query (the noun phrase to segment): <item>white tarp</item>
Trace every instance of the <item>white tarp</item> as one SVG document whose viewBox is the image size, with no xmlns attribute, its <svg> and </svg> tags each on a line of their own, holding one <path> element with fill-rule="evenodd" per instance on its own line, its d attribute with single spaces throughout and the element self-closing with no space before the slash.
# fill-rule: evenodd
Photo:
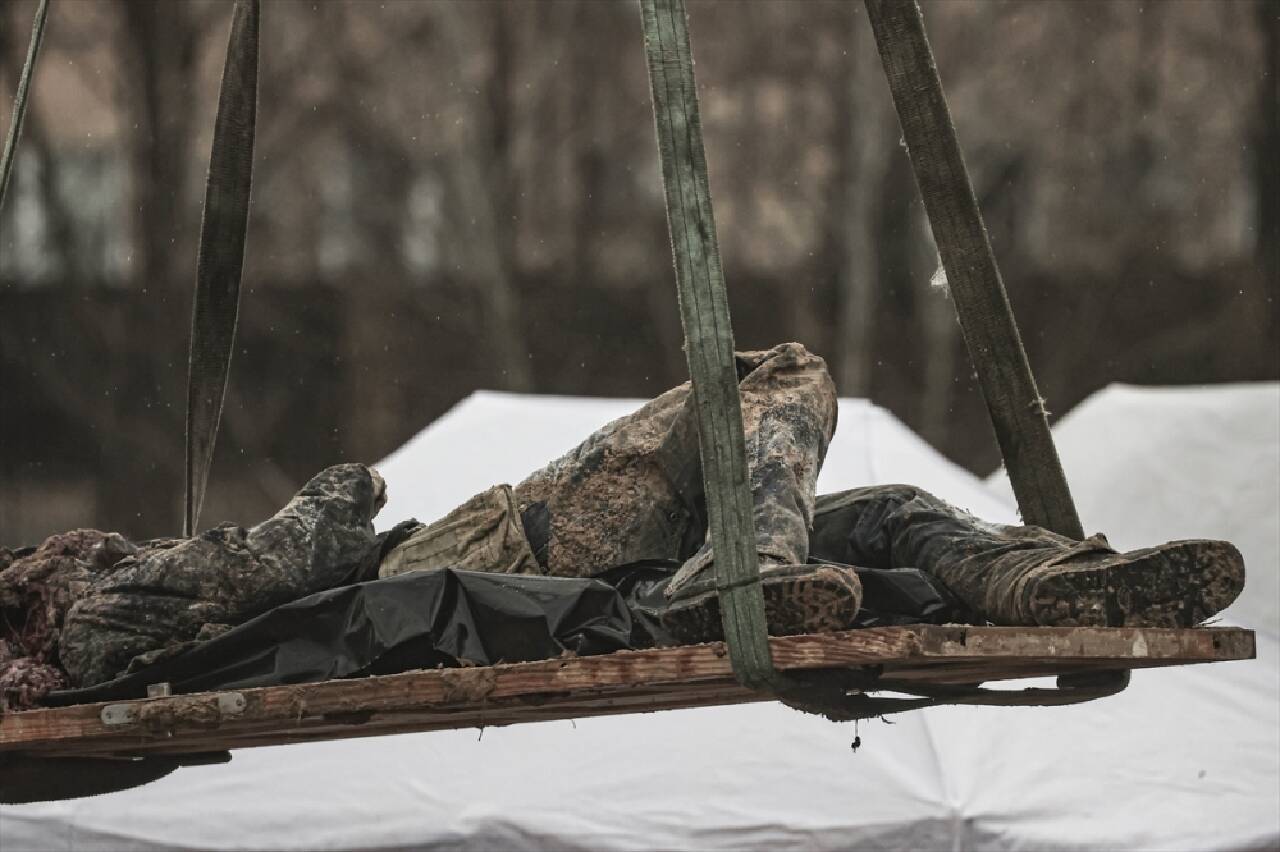
<svg viewBox="0 0 1280 852">
<path fill-rule="evenodd" d="M 1105 531 L 1114 547 L 1131 549 L 1180 538 L 1224 538 L 1237 544 L 1246 558 L 1246 591 L 1219 621 L 1257 630 L 1257 660 L 1136 672 L 1129 690 L 1083 709 L 1057 708 L 1013 712 L 1015 719 L 998 727 L 984 726 L 959 743 L 957 768 L 964 785 L 978 794 L 967 804 L 971 815 L 990 809 L 1025 843 L 1035 845 L 1076 839 L 1106 848 L 1201 849 L 1280 848 L 1280 622 L 1277 578 L 1280 574 L 1280 383 L 1262 383 L 1191 388 L 1108 387 L 1087 399 L 1055 425 L 1055 438 L 1086 532 Z M 1002 763 L 1017 753 L 1044 759 L 1039 771 L 1004 772 Z M 1007 483 L 1000 474 L 990 480 L 994 493 L 1013 499 Z M 1045 751 L 1041 730 L 1053 730 L 1052 745 Z"/>
<path fill-rule="evenodd" d="M 1197 387 L 1161 388 L 1114 385 L 1094 394 L 1062 418 L 1052 431 L 1086 531 L 1104 530 L 1114 546 L 1126 550 L 1178 538 L 1221 538 L 1235 543 L 1244 554 L 1249 571 L 1246 592 L 1224 615 L 1224 622 L 1277 633 L 1280 622 L 1280 382 Z M 1005 502 L 1013 504 L 1012 492 L 1002 472 L 989 479 L 989 485 Z"/>
<path fill-rule="evenodd" d="M 229 765 L 186 769 L 147 787 L 88 800 L 0 808 L 0 846 L 4 849 L 225 849 L 614 848 L 1013 849 L 1031 848 L 1240 849 L 1280 843 L 1274 623 L 1265 657 L 1255 662 L 1135 674 L 1134 686 L 1123 695 L 1079 707 L 1047 709 L 943 708 L 861 725 L 862 749 L 852 752 L 853 724 L 837 725 L 772 704 L 679 711 L 475 731 L 467 730 L 241 751 Z M 383 463 L 391 494 L 383 526 L 410 515 L 430 520 L 491 483 L 516 481 L 594 428 L 634 407 L 635 402 L 511 396 L 475 394 Z M 1007 502 L 938 454 L 885 411 L 861 401 L 841 401 L 840 425 L 819 486 L 826 491 L 870 483 L 913 482 L 992 520 L 1014 520 Z M 1229 452 L 1270 452 L 1275 475 L 1275 429 L 1266 441 Z M 1276 568 L 1275 540 L 1263 570 Z M 1104 525 L 1118 531 L 1122 512 Z M 1208 486 L 1211 471 L 1192 472 Z"/>
</svg>

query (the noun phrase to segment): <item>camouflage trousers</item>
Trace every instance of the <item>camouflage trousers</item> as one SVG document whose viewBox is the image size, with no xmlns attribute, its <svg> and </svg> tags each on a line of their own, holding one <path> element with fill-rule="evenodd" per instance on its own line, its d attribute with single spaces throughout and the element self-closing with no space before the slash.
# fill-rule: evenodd
<svg viewBox="0 0 1280 852">
<path fill-rule="evenodd" d="M 1100 536 L 1079 543 L 1039 528 L 989 524 L 920 489 L 905 485 L 871 486 L 815 497 L 817 477 L 836 424 L 836 394 L 823 360 L 793 342 L 762 352 L 738 353 L 737 359 L 758 552 L 763 564 L 798 564 L 813 558 L 870 568 L 917 567 L 954 594 L 975 618 L 1015 624 L 1023 617 L 1009 609 L 1014 587 L 1031 566 L 1089 551 L 1113 552 Z M 686 563 L 668 588 L 673 592 L 711 563 L 697 434 L 688 384 L 661 395 L 632 414 L 608 424 L 564 456 L 539 470 L 514 487 L 501 484 L 472 498 L 443 519 L 420 529 L 382 561 L 380 575 L 450 566 L 472 569 L 578 577 L 596 575 L 610 568 L 647 559 L 677 560 Z"/>
<path fill-rule="evenodd" d="M 477 495 L 440 520 L 399 536 L 384 554 L 370 522 L 386 498 L 380 476 L 362 464 L 339 465 L 319 473 L 276 516 L 250 529 L 225 524 L 189 540 L 146 543 L 101 570 L 87 590 L 73 595 L 58 637 L 58 657 L 73 686 L 91 685 L 154 661 L 288 601 L 378 572 L 380 576 L 440 567 L 571 577 L 594 576 L 614 567 L 651 559 L 681 561 L 687 579 L 711 565 L 697 432 L 689 385 L 673 389 L 591 435 L 578 447 L 513 486 L 499 485 Z M 758 548 L 763 565 L 803 563 L 812 557 L 869 567 L 915 567 L 935 577 L 981 617 L 1008 621 L 1001 607 L 1022 568 L 1080 548 L 1105 549 L 1103 540 L 1076 543 L 1036 528 L 990 526 L 910 486 L 874 486 L 816 498 L 816 480 L 837 421 L 835 389 L 822 360 L 795 343 L 736 355 Z M 51 655 L 14 651 L 8 654 L 43 663 Z M 12 573 L 16 590 L 32 572 Z"/>
<path fill-rule="evenodd" d="M 419 529 L 381 558 L 380 575 L 442 567 L 582 577 L 648 558 L 710 560 L 696 426 L 688 384 L 670 391 L 590 436 L 583 444 L 513 487 L 500 485 L 472 498 L 445 518 Z M 225 524 L 185 541 L 153 542 L 117 562 L 70 606 L 61 629 L 59 656 L 73 686 L 92 685 L 148 664 L 286 602 L 366 574 L 368 559 L 382 556 L 370 521 L 386 499 L 381 478 L 364 464 L 332 467 L 315 476 L 276 516 L 250 529 Z M 760 554 L 767 560 L 790 564 L 806 561 L 817 475 L 835 426 L 835 391 L 823 361 L 795 343 L 737 356 Z"/>
<path fill-rule="evenodd" d="M 606 425 L 570 452 L 537 471 L 516 486 L 500 485 L 481 493 L 443 519 L 420 530 L 389 554 L 382 564 L 381 575 L 446 566 L 575 577 L 593 576 L 613 567 L 648 559 L 690 560 L 694 568 L 711 562 L 696 422 L 690 387 L 687 383 L 662 394 L 632 414 Z M 769 350 L 736 354 L 758 549 L 763 561 L 785 564 L 804 563 L 808 557 L 817 477 L 836 424 L 836 392 L 823 360 L 793 342 Z"/>
</svg>

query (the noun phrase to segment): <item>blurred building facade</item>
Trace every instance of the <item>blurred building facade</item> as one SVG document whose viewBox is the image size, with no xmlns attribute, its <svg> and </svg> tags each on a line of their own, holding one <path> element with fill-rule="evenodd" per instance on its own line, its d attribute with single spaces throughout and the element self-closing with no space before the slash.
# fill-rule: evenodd
<svg viewBox="0 0 1280 852">
<path fill-rule="evenodd" d="M 685 377 L 637 8 L 630 0 L 274 1 L 264 7 L 258 151 L 239 343 L 203 521 L 251 522 L 271 511 L 317 468 L 343 459 L 377 460 L 475 388 L 619 396 L 651 396 Z M 1043 394 L 1057 413 L 1111 382 L 1192 383 L 1280 377 L 1280 307 L 1277 303 L 1277 6 L 1256 0 L 938 0 L 923 3 L 931 39 L 990 233 Z M 56 529 L 90 525 L 141 537 L 176 533 L 180 525 L 185 359 L 202 187 L 231 5 L 223 0 L 54 2 L 9 201 L 0 219 L 0 546 L 31 542 Z M 828 357 L 842 394 L 877 399 L 963 465 L 987 473 L 999 459 L 945 291 L 929 285 L 937 263 L 861 4 L 842 0 L 691 0 L 691 23 L 720 237 L 741 349 L 795 338 Z M 36 2 L 11 0 L 0 7 L 0 108 L 7 117 Z"/>
</svg>

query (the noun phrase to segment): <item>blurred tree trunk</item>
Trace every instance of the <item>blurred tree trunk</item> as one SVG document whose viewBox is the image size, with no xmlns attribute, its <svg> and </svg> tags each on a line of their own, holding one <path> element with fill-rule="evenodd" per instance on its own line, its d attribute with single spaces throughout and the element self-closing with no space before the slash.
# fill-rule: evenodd
<svg viewBox="0 0 1280 852">
<path fill-rule="evenodd" d="M 72 217 L 58 186 L 58 162 L 39 109 L 28 109 L 18 154 L 20 163 L 24 156 L 33 162 L 38 204 L 45 221 L 47 242 L 44 248 L 51 258 L 52 266 L 49 277 L 77 284 L 87 283 L 87 275 L 99 272 L 86 269 L 81 254 L 76 251 L 75 230 Z M 0 30 L 0 63 L 6 81 L 18 81 L 24 63 L 26 46 L 22 41 L 20 28 Z M 10 218 L 17 206 L 12 199 L 7 205 Z"/>
<path fill-rule="evenodd" d="M 850 28 L 847 72 L 839 87 L 849 114 L 836 125 L 842 129 L 838 152 L 844 197 L 843 216 L 829 217 L 838 230 L 834 244 L 843 248 L 836 260 L 838 306 L 835 367 L 841 394 L 854 397 L 870 397 L 877 291 L 880 282 L 877 236 L 882 224 L 877 188 L 884 179 L 897 127 L 896 117 L 884 108 L 883 70 L 862 5 L 849 3 Z"/>
<path fill-rule="evenodd" d="M 122 102 L 133 114 L 134 141 L 130 152 L 136 229 L 136 264 L 133 277 L 144 286 L 162 289 L 176 286 L 193 272 L 196 260 L 193 251 L 194 217 L 182 202 L 192 153 L 197 54 L 207 18 L 194 4 L 169 0 L 122 0 L 122 35 L 126 42 L 121 52 L 131 60 Z"/>
<path fill-rule="evenodd" d="M 501 341 L 497 349 L 501 357 L 501 371 L 506 389 L 521 392 L 533 391 L 530 361 L 523 326 L 523 318 L 516 282 L 516 246 L 517 232 L 515 178 L 513 166 L 513 131 L 511 123 L 514 112 L 513 91 L 513 59 L 517 47 L 511 23 L 512 9 L 504 4 L 495 4 L 491 7 L 494 66 L 489 82 L 490 120 L 490 162 L 487 182 L 488 214 L 494 233 L 493 267 L 490 273 L 489 292 L 492 328 Z"/>
<path fill-rule="evenodd" d="M 483 36 L 471 30 L 461 18 L 462 5 L 446 2 L 436 6 L 441 24 L 438 41 L 451 68 L 462 68 L 462 58 L 468 46 L 491 52 L 493 63 L 485 82 L 489 116 L 474 119 L 479 129 L 472 131 L 457 149 L 445 192 L 450 202 L 446 218 L 463 277 L 478 281 L 483 291 L 486 331 L 483 343 L 492 352 L 500 389 L 528 393 L 533 386 L 519 297 L 514 276 L 515 246 L 513 170 L 509 118 L 512 91 L 511 60 L 516 45 L 508 17 L 513 11 L 503 4 L 465 6 L 480 21 L 476 29 L 488 30 Z"/>
<path fill-rule="evenodd" d="M 48 242 L 46 247 L 52 260 L 52 275 L 76 286 L 86 286 L 101 280 L 101 270 L 84 263 L 89 253 L 78 250 L 76 231 L 71 213 L 64 201 L 58 183 L 58 166 L 42 122 L 29 115 L 24 124 L 24 150 L 33 155 L 38 165 L 38 182 L 39 202 L 45 218 Z"/>
<path fill-rule="evenodd" d="M 1271 294 L 1269 328 L 1271 339 L 1280 338 L 1280 281 L 1280 4 L 1272 0 L 1257 0 L 1257 20 L 1263 43 L 1263 70 L 1260 83 L 1254 149 L 1257 199 L 1257 247 L 1258 259 Z"/>
<path fill-rule="evenodd" d="M 489 7 L 491 34 L 490 51 L 493 63 L 486 94 L 488 104 L 491 159 L 488 169 L 489 196 L 494 210 L 493 225 L 497 252 L 504 258 L 507 276 L 514 272 L 516 224 L 513 184 L 514 176 L 512 165 L 513 147 L 513 113 L 515 106 L 512 96 L 512 80 L 513 54 L 516 49 L 510 18 L 512 11 L 507 5 L 498 3 Z"/>
<path fill-rule="evenodd" d="M 1133 107 L 1128 111 L 1130 123 L 1128 146 L 1129 161 L 1125 172 L 1135 199 L 1145 192 L 1156 161 L 1159 142 L 1151 125 L 1151 114 L 1157 110 L 1161 83 L 1161 59 L 1165 46 L 1164 37 L 1167 3 L 1151 2 L 1139 7 L 1140 15 L 1137 23 L 1139 59 L 1134 81 L 1132 99 Z"/>
<path fill-rule="evenodd" d="M 569 144 L 577 179 L 576 219 L 572 234 L 572 284 L 577 287 L 599 286 L 595 255 L 599 243 L 605 209 L 606 150 L 602 140 L 608 129 L 607 108 L 613 94 L 608 90 L 614 80 L 600 70 L 598 47 L 602 42 L 608 44 L 604 30 L 614 9 L 609 4 L 579 3 L 573 22 L 572 31 L 591 34 L 591 38 L 570 39 L 568 45 L 571 72 L 564 81 L 572 102 L 571 125 L 564 137 Z"/>
<path fill-rule="evenodd" d="M 36 193 L 36 203 L 44 220 L 46 238 L 40 250 L 48 259 L 50 266 L 46 273 L 48 278 L 82 286 L 100 278 L 101 272 L 84 263 L 85 253 L 77 251 L 76 234 L 73 219 L 58 187 L 58 166 L 43 123 L 36 110 L 30 110 L 25 120 L 16 168 L 22 163 L 32 168 Z M 15 190 L 7 207 L 12 211 L 17 208 Z M 6 74 L 15 80 L 18 70 L 6 67 Z M 16 189 L 20 182 L 15 179 L 10 189 Z M 8 212 L 8 218 L 14 217 L 14 212 Z"/>
</svg>

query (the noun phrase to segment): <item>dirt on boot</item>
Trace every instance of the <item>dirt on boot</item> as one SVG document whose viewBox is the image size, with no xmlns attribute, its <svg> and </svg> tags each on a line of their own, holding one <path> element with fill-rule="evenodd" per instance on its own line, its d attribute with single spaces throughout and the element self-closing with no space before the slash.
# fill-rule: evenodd
<svg viewBox="0 0 1280 852">
<path fill-rule="evenodd" d="M 779 636 L 844 630 L 852 628 L 861 605 L 862 591 L 860 580 L 852 569 L 839 566 L 806 564 L 802 565 L 762 565 L 760 579 L 769 634 Z M 693 644 L 724 639 L 718 594 L 710 578 L 685 587 L 661 614 L 662 625 L 681 644 Z"/>
<path fill-rule="evenodd" d="M 1120 554 L 1073 553 L 1028 570 L 1016 585 L 1022 617 L 1039 626 L 1090 626 L 1182 628 L 1194 627 L 1229 606 L 1243 590 L 1245 574 L 1241 553 L 1229 542 L 1210 540 L 1186 540 Z"/>
</svg>

